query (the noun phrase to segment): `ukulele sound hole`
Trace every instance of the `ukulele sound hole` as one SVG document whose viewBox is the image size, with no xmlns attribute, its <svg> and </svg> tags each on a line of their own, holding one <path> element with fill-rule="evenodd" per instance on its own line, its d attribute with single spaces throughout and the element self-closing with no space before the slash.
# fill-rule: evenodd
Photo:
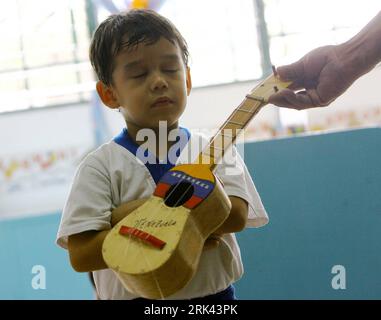
<svg viewBox="0 0 381 320">
<path fill-rule="evenodd" d="M 192 197 L 194 190 L 194 188 L 192 184 L 187 182 L 181 182 L 179 183 L 171 186 L 169 190 L 167 191 L 164 202 L 168 207 L 177 207 L 182 205 Z"/>
</svg>

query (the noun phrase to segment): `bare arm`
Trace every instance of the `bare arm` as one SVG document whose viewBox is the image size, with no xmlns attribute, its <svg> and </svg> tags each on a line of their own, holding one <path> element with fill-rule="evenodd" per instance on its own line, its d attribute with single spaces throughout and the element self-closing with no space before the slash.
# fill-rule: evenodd
<svg viewBox="0 0 381 320">
<path fill-rule="evenodd" d="M 110 230 L 100 231 L 95 231 L 91 230 L 69 236 L 68 243 L 68 248 L 70 259 L 71 264 L 75 271 L 80 272 L 86 272 L 104 269 L 108 268 L 102 257 L 102 246 L 103 242 L 109 231 Z"/>
<path fill-rule="evenodd" d="M 377 63 L 381 60 L 381 12 L 379 12 L 360 32 L 348 41 L 339 45 L 326 46 L 315 49 L 310 52 L 298 61 L 292 64 L 279 67 L 277 71 L 281 79 L 294 82 L 289 89 L 284 90 L 271 96 L 269 102 L 278 106 L 296 109 L 300 110 L 310 108 L 327 106 L 343 93 L 360 77 L 374 68 Z"/>
<path fill-rule="evenodd" d="M 103 242 L 109 231 L 108 229 L 104 231 L 88 231 L 69 236 L 68 244 L 70 260 L 74 269 L 79 272 L 86 272 L 109 268 L 103 260 L 102 251 Z M 229 217 L 225 221 L 205 243 L 205 248 L 208 249 L 217 246 L 219 243 L 219 236 L 224 233 L 228 233 L 241 231 L 245 226 L 247 218 L 247 213 L 248 207 L 246 202 L 240 198 L 232 196 L 230 196 L 232 207 Z M 144 198 L 126 203 L 113 210 L 111 223 L 112 227 L 115 225 L 127 215 L 145 202 L 148 198 Z"/>
<path fill-rule="evenodd" d="M 100 231 L 95 231 L 91 230 L 69 236 L 68 245 L 70 260 L 73 268 L 79 272 L 85 272 L 109 268 L 103 260 L 102 251 L 102 246 L 105 238 L 110 230 Z M 116 208 L 112 211 L 111 224 L 112 228 L 115 225 L 126 216 L 144 203 L 149 198 L 143 198 L 123 204 Z"/>
</svg>

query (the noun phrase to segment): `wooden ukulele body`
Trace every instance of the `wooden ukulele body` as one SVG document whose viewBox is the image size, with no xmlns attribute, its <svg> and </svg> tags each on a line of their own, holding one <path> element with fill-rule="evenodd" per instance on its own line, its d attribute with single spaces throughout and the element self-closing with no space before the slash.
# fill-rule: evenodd
<svg viewBox="0 0 381 320">
<path fill-rule="evenodd" d="M 182 289 L 191 279 L 196 271 L 205 240 L 224 222 L 230 213 L 231 203 L 219 181 L 210 170 L 209 166 L 200 164 L 178 165 L 164 175 L 158 184 L 153 195 L 143 205 L 132 212 L 118 223 L 109 233 L 103 243 L 103 257 L 108 266 L 115 271 L 125 287 L 131 292 L 142 297 L 153 299 L 158 299 L 166 297 Z M 121 234 L 122 226 L 132 228 L 131 233 Z M 155 239 L 162 241 L 155 245 Z M 149 240 L 154 239 L 151 244 Z"/>
</svg>

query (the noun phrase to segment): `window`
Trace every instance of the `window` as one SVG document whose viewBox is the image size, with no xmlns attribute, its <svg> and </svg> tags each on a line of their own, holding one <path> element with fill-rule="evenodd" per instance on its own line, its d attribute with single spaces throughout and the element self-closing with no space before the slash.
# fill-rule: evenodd
<svg viewBox="0 0 381 320">
<path fill-rule="evenodd" d="M 381 8 L 379 1 L 371 0 L 353 1 L 331 0 L 312 0 L 308 1 L 298 0 L 264 0 L 265 6 L 265 17 L 269 36 L 271 60 L 278 65 L 293 62 L 300 58 L 306 53 L 319 46 L 344 42 L 353 36 L 363 27 L 378 13 Z"/>
<path fill-rule="evenodd" d="M 211 0 L 207 1 L 203 0 L 186 1 L 180 0 L 167 0 L 158 12 L 170 19 L 177 27 L 188 43 L 190 55 L 190 65 L 192 72 L 192 80 L 195 87 L 199 86 L 212 85 L 260 78 L 262 74 L 255 19 L 255 14 L 252 0 Z"/>
<path fill-rule="evenodd" d="M 380 11 L 381 7 L 380 2 L 375 0 L 350 1 L 336 0 L 311 0 L 307 1 L 299 0 L 263 0 L 265 5 L 265 16 L 269 39 L 271 61 L 277 65 L 281 65 L 295 62 L 311 50 L 317 47 L 325 45 L 341 43 L 351 38 L 361 29 Z M 280 108 L 280 118 L 284 126 L 288 126 L 294 124 L 306 124 L 307 120 L 307 111 L 298 111 Z"/>
<path fill-rule="evenodd" d="M 41 0 L 37 1 L 19 0 L 17 1 L 3 1 L 0 16 L 0 40 L 5 46 L 0 54 L 0 112 L 67 103 L 75 103 L 88 99 L 93 86 L 94 79 L 88 58 L 89 40 L 86 12 L 86 0 L 69 0 L 59 1 Z M 255 14 L 252 0 L 207 0 L 184 1 L 180 0 L 167 0 L 161 5 L 159 12 L 170 19 L 178 28 L 187 41 L 189 46 L 193 85 L 195 87 L 261 78 L 262 74 L 259 48 L 257 44 Z M 99 23 L 109 14 L 110 8 L 116 7 L 117 1 L 105 8 L 100 2 L 92 2 L 97 5 Z"/>
<path fill-rule="evenodd" d="M 87 58 L 89 42 L 86 17 L 85 0 L 50 1 L 46 0 L 32 1 L 24 0 L 16 1 L 2 1 L 2 9 L 0 13 L 0 40 L 2 44 L 2 50 L 0 54 L 0 112 L 35 107 L 81 101 L 88 98 L 89 85 L 88 81 L 92 78 L 90 65 Z"/>
<path fill-rule="evenodd" d="M 164 1 L 155 1 L 163 3 L 158 6 L 158 12 L 169 19 L 175 25 L 186 40 L 189 48 L 193 87 L 222 84 L 237 81 L 241 81 L 262 78 L 262 73 L 259 48 L 257 42 L 257 35 L 253 0 L 194 0 L 190 1 L 178 0 L 168 0 Z M 109 10 L 119 11 L 125 4 L 120 4 L 121 1 L 113 1 L 113 5 L 109 3 L 107 8 L 103 7 L 98 8 L 98 21 L 102 21 L 110 14 Z"/>
</svg>

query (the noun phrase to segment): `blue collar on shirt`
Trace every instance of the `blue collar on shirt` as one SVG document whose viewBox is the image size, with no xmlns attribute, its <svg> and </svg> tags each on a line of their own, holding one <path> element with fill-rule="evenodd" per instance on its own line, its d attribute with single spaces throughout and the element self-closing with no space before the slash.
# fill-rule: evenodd
<svg viewBox="0 0 381 320">
<path fill-rule="evenodd" d="M 157 184 L 162 176 L 174 166 L 181 152 L 184 148 L 188 142 L 190 138 L 190 132 L 185 128 L 180 127 L 179 134 L 183 134 L 186 135 L 186 139 L 181 139 L 180 142 L 180 144 L 175 154 L 176 155 L 174 163 L 171 163 L 168 157 L 164 163 L 160 163 L 160 161 L 155 155 L 151 153 L 147 149 L 144 153 L 144 160 L 137 153 L 139 146 L 135 141 L 133 141 L 128 133 L 127 128 L 124 128 L 120 134 L 114 138 L 114 142 L 125 148 L 141 160 L 145 165 L 149 171 L 156 184 Z M 181 138 L 177 137 L 176 142 Z M 145 161 L 149 158 L 150 160 L 149 162 Z"/>
</svg>

